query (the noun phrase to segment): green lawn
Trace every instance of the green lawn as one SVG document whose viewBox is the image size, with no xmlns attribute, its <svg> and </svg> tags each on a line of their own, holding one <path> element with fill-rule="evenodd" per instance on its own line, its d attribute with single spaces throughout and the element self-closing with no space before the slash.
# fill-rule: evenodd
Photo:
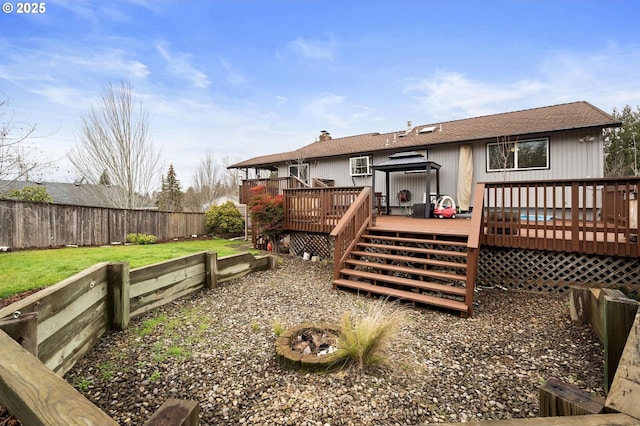
<svg viewBox="0 0 640 426">
<path fill-rule="evenodd" d="M 135 245 L 79 248 L 67 248 L 0 253 L 0 300 L 26 291 L 50 286 L 91 266 L 101 262 L 129 262 L 131 269 L 202 251 L 216 251 L 220 257 L 247 251 L 249 246 L 244 242 L 216 239 L 146 245 Z"/>
</svg>

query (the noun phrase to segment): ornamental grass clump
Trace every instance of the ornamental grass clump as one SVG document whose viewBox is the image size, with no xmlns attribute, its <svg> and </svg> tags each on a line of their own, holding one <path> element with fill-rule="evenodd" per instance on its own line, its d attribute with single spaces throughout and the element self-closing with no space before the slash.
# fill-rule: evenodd
<svg viewBox="0 0 640 426">
<path fill-rule="evenodd" d="M 334 353 L 336 363 L 353 364 L 359 370 L 375 365 L 383 365 L 389 360 L 385 352 L 396 337 L 401 328 L 407 323 L 406 314 L 397 306 L 384 301 L 370 306 L 366 315 L 359 319 L 353 319 L 351 312 L 346 312 L 343 316 L 341 322 L 342 332 L 338 338 L 337 349 Z"/>
</svg>

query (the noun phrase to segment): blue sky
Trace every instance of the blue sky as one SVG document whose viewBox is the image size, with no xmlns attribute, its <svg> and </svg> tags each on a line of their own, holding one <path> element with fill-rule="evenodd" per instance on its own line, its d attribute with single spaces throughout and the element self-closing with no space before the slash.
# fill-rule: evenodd
<svg viewBox="0 0 640 426">
<path fill-rule="evenodd" d="M 30 140 L 45 159 L 55 159 L 60 169 L 44 175 L 45 180 L 72 181 L 78 177 L 64 156 L 77 142 L 82 114 L 95 104 L 110 82 L 128 81 L 151 118 L 151 139 L 174 169 L 186 189 L 201 158 L 209 151 L 218 159 L 238 160 L 295 149 L 315 141 L 322 129 L 336 137 L 404 129 L 409 119 L 415 125 L 583 100 L 605 110 L 640 105 L 640 34 L 637 29 L 640 1 L 491 1 L 323 0 L 276 1 L 48 0 L 43 14 L 0 13 L 0 92 L 10 99 L 14 116 L 38 125 L 38 138 Z"/>
</svg>

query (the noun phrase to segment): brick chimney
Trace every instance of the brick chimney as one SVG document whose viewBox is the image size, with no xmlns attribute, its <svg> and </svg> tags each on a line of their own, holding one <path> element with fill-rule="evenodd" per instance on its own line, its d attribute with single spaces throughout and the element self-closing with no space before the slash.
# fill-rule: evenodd
<svg viewBox="0 0 640 426">
<path fill-rule="evenodd" d="M 319 140 L 322 141 L 326 141 L 331 139 L 331 137 L 330 133 L 325 130 L 322 130 L 320 133 Z"/>
</svg>

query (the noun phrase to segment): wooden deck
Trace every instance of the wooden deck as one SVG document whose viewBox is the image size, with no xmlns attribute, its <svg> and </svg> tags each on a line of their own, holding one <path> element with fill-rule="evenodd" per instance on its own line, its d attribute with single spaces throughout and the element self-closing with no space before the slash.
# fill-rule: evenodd
<svg viewBox="0 0 640 426">
<path fill-rule="evenodd" d="M 374 230 L 389 231 L 399 231 L 405 233 L 425 234 L 432 235 L 436 234 L 443 235 L 464 237 L 468 237 L 471 229 L 471 220 L 459 218 L 453 219 L 431 219 L 415 218 L 407 216 L 381 215 L 376 217 L 375 223 L 373 227 Z"/>
</svg>

